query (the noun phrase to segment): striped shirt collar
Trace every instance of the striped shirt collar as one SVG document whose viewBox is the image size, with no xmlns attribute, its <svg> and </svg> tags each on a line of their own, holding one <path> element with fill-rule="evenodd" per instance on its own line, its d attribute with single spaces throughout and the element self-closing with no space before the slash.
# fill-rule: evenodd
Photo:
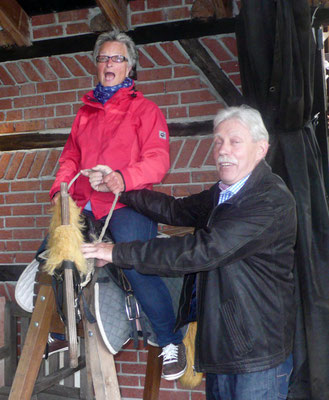
<svg viewBox="0 0 329 400">
<path fill-rule="evenodd" d="M 219 183 L 219 188 L 221 191 L 219 195 L 219 199 L 218 204 L 220 204 L 228 200 L 240 190 L 244 185 L 248 179 L 250 175 L 249 173 L 248 175 L 239 181 L 234 184 L 230 186 L 225 185 L 221 180 Z"/>
</svg>

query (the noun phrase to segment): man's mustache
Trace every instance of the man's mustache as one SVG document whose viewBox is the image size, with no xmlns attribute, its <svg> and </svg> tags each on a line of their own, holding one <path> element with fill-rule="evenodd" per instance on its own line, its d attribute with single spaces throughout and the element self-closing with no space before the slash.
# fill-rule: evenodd
<svg viewBox="0 0 329 400">
<path fill-rule="evenodd" d="M 218 163 L 228 163 L 237 164 L 238 162 L 234 157 L 220 156 L 219 156 L 217 160 Z"/>
</svg>

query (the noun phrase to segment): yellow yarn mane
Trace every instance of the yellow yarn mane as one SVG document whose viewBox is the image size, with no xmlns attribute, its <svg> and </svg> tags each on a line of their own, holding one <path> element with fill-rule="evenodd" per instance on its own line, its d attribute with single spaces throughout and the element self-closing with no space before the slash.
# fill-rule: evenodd
<svg viewBox="0 0 329 400">
<path fill-rule="evenodd" d="M 82 274 L 87 274 L 87 263 L 81 251 L 81 245 L 83 242 L 82 230 L 84 225 L 80 210 L 73 200 L 69 196 L 69 225 L 61 225 L 61 201 L 58 201 L 52 209 L 52 217 L 49 228 L 49 238 L 47 246 L 49 250 L 48 259 L 45 264 L 44 269 L 48 274 L 53 275 L 55 269 L 59 268 L 64 260 L 71 261 L 74 263 L 78 271 Z"/>
</svg>

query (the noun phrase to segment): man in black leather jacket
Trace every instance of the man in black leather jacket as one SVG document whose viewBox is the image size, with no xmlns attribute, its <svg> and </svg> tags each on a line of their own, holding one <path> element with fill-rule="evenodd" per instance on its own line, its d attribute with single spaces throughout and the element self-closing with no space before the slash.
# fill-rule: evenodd
<svg viewBox="0 0 329 400">
<path fill-rule="evenodd" d="M 195 227 L 195 233 L 182 237 L 156 238 L 144 243 L 136 242 L 113 244 L 84 244 L 82 250 L 86 257 L 97 258 L 99 267 L 109 262 L 129 268 L 133 265 L 135 269 L 142 273 L 166 276 L 185 276 L 177 322 L 177 328 L 189 320 L 193 296 L 196 292 L 196 317 L 198 324 L 196 343 L 195 369 L 206 373 L 206 387 L 207 399 L 262 400 L 283 399 L 287 397 L 289 378 L 292 368 L 292 352 L 295 317 L 294 288 L 293 279 L 294 249 L 296 234 L 296 212 L 294 198 L 280 177 L 272 173 L 264 158 L 268 149 L 268 134 L 258 111 L 245 106 L 220 109 L 214 121 L 214 147 L 213 152 L 220 181 L 201 193 L 178 199 L 164 194 L 145 190 L 122 193 L 120 201 L 161 223 L 170 225 Z"/>
</svg>

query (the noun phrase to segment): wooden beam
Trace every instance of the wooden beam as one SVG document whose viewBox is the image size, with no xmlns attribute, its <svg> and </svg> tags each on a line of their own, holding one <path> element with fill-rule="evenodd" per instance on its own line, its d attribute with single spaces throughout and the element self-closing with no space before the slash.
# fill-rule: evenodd
<svg viewBox="0 0 329 400">
<path fill-rule="evenodd" d="M 0 151 L 5 151 L 28 150 L 33 149 L 56 148 L 64 147 L 68 137 L 68 133 L 58 134 L 48 134 L 32 132 L 30 133 L 0 135 Z M 169 132 L 171 137 L 179 137 L 200 135 L 202 136 L 211 134 L 213 127 L 213 120 L 207 120 L 205 121 L 197 121 L 186 123 L 168 123 Z"/>
<path fill-rule="evenodd" d="M 31 46 L 30 35 L 29 17 L 16 0 L 1 0 L 0 5 L 0 25 L 3 29 L 7 33 L 17 46 Z M 0 42 L 0 46 L 6 46 L 12 44 L 2 38 L 3 41 Z"/>
<path fill-rule="evenodd" d="M 116 28 L 120 30 L 128 30 L 127 19 L 127 0 L 96 0 L 97 4 L 106 18 L 113 28 Z"/>
<path fill-rule="evenodd" d="M 202 45 L 198 39 L 182 39 L 180 43 L 191 59 L 200 69 L 206 76 L 209 81 L 217 92 L 229 106 L 237 105 L 241 105 L 243 101 L 242 95 L 216 62 L 212 59 L 210 55 Z"/>
<path fill-rule="evenodd" d="M 235 18 L 224 18 L 219 20 L 213 18 L 206 20 L 188 20 L 150 25 L 138 27 L 133 30 L 126 32 L 134 41 L 136 45 L 139 45 L 183 39 L 202 37 L 235 32 Z M 33 46 L 23 48 L 5 49 L 0 49 L 0 62 L 46 57 L 50 56 L 92 51 L 98 34 L 94 33 L 33 42 Z"/>
</svg>

